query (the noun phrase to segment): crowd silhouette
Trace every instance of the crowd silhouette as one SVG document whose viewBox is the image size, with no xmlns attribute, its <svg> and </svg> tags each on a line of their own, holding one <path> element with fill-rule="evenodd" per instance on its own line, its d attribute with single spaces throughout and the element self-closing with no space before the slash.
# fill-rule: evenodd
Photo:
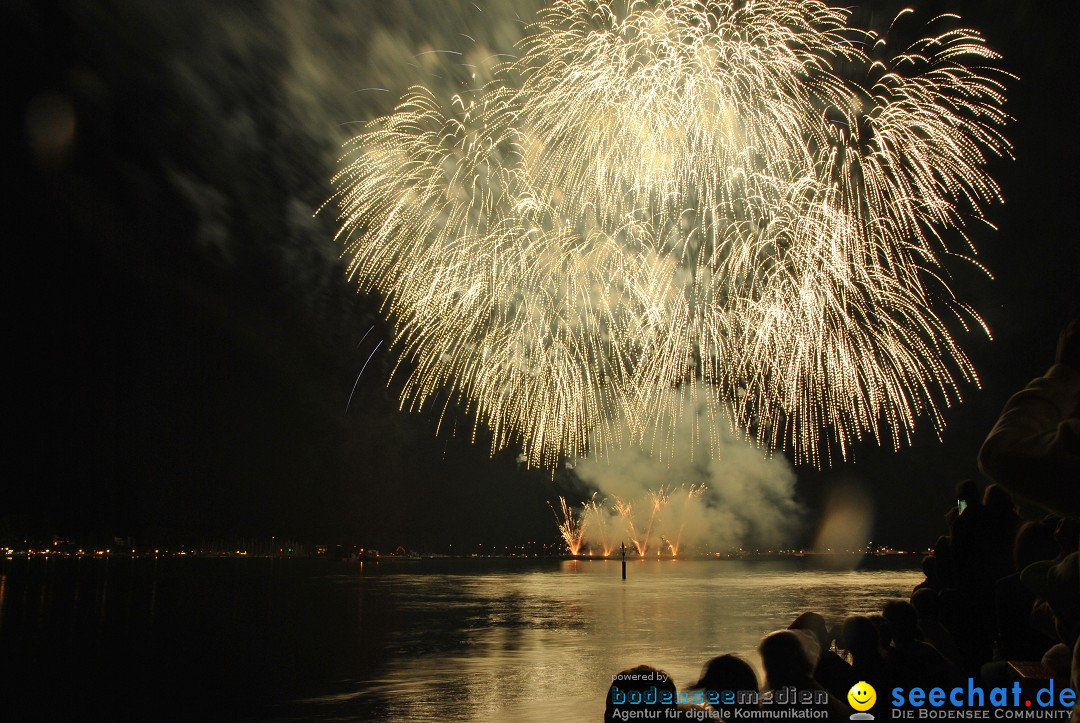
<svg viewBox="0 0 1080 723">
<path fill-rule="evenodd" d="M 891 718 L 891 690 L 1011 687 L 1019 682 L 1027 690 L 1053 683 L 1057 691 L 1080 688 L 1080 399 L 1080 324 L 1073 320 L 1060 335 L 1055 364 L 1009 400 L 979 453 L 979 467 L 991 482 L 982 490 L 974 480 L 963 480 L 956 487 L 957 505 L 944 514 L 950 533 L 939 538 L 921 564 L 925 579 L 915 586 L 909 599 L 887 601 L 880 614 L 851 616 L 832 625 L 819 613 L 807 612 L 761 640 L 758 650 L 766 680 L 759 681 L 753 667 L 736 655 L 721 655 L 706 662 L 700 679 L 681 692 L 667 673 L 645 665 L 623 671 L 608 691 L 605 720 L 727 720 L 768 717 L 762 711 L 812 706 L 828 719 Z M 858 682 L 869 683 L 878 694 L 867 714 L 847 696 Z M 1014 497 L 1046 513 L 1039 519 L 1021 519 Z M 1073 705 L 1071 722 L 1080 723 L 1080 707 Z"/>
</svg>

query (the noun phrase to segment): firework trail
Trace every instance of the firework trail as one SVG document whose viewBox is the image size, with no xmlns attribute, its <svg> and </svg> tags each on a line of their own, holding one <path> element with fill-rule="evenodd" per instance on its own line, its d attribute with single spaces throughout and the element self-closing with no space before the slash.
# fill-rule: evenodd
<svg viewBox="0 0 1080 723">
<path fill-rule="evenodd" d="M 672 504 L 672 496 L 676 491 L 664 485 L 654 490 L 646 490 L 643 495 L 632 500 L 616 498 L 609 511 L 605 506 L 606 500 L 598 500 L 595 492 L 589 501 L 583 503 L 576 525 L 566 526 L 556 513 L 560 531 L 569 546 L 571 539 L 575 540 L 578 549 L 587 544 L 592 554 L 600 554 L 609 557 L 619 540 L 610 538 L 607 524 L 608 516 L 613 515 L 621 521 L 623 531 L 640 558 L 654 552 L 659 558 L 667 548 L 673 558 L 678 556 L 688 522 L 692 519 L 698 520 L 706 505 L 702 497 L 707 488 L 703 483 L 688 486 L 682 485 L 677 491 L 682 504 Z M 707 530 L 697 525 L 692 535 L 695 543 L 710 543 Z M 648 511 L 639 517 L 635 511 L 635 505 Z M 569 513 L 564 503 L 564 520 Z M 662 544 L 653 542 L 658 537 Z"/>
<path fill-rule="evenodd" d="M 569 550 L 570 554 L 576 556 L 580 553 L 583 542 L 584 530 L 583 526 L 568 505 L 564 497 L 560 497 L 561 515 L 549 504 L 556 519 L 560 533 Z"/>
<path fill-rule="evenodd" d="M 941 430 L 942 409 L 959 400 L 959 384 L 978 379 L 945 320 L 983 327 L 976 313 L 952 295 L 944 278 L 945 237 L 968 240 L 964 229 L 1001 195 L 984 167 L 991 156 L 1006 155 L 1003 72 L 989 66 L 997 57 L 976 31 L 958 27 L 955 15 L 933 18 L 923 39 L 895 49 L 886 37 L 848 26 L 849 11 L 812 0 L 703 3 L 696 0 L 561 0 L 543 12 L 510 62 L 496 56 L 471 61 L 484 87 L 446 97 L 419 85 L 350 143 L 335 182 L 350 275 L 362 289 L 380 293 L 395 325 L 403 408 L 416 409 L 441 397 L 444 417 L 452 404 L 492 430 L 491 451 L 519 444 L 529 465 L 555 467 L 560 461 L 634 444 L 670 450 L 677 413 L 670 390 L 695 396 L 705 388 L 716 411 L 707 424 L 725 423 L 765 447 L 791 449 L 797 461 L 821 462 L 865 435 L 900 448 L 921 416 Z"/>
<path fill-rule="evenodd" d="M 682 508 L 679 517 L 679 524 L 674 542 L 664 538 L 671 551 L 672 557 L 677 557 L 680 549 L 684 532 L 692 503 L 696 500 L 700 500 L 707 488 L 704 484 L 699 484 L 695 485 L 691 485 L 682 500 Z"/>
<path fill-rule="evenodd" d="M 663 485 L 659 490 L 649 492 L 649 497 L 651 504 L 651 509 L 648 522 L 646 526 L 641 548 L 639 552 L 643 556 L 649 548 L 649 543 L 658 520 L 658 515 L 663 507 L 668 503 L 668 493 Z M 658 546 L 657 555 L 659 556 L 661 550 Z"/>
<path fill-rule="evenodd" d="M 617 515 L 623 520 L 626 532 L 630 538 L 632 544 L 640 557 L 644 557 L 646 546 L 646 541 L 643 536 L 638 533 L 637 528 L 634 522 L 634 511 L 632 503 L 628 501 L 616 499 L 613 505 L 613 509 Z"/>
<path fill-rule="evenodd" d="M 661 486 L 658 490 L 649 490 L 645 500 L 649 509 L 648 518 L 644 525 L 635 524 L 636 518 L 633 503 L 627 500 L 616 499 L 613 508 L 617 515 L 623 519 L 626 531 L 639 557 L 644 557 L 649 551 L 650 542 L 655 527 L 659 521 L 659 513 L 668 501 L 669 494 L 665 487 Z M 661 551 L 658 546 L 657 555 Z"/>
<path fill-rule="evenodd" d="M 589 543 L 592 554 L 600 554 L 604 557 L 610 557 L 614 549 L 614 542 L 608 540 L 608 514 L 604 506 L 605 500 L 597 500 L 598 493 L 594 492 L 589 501 L 583 503 L 582 517 L 583 537 Z"/>
</svg>

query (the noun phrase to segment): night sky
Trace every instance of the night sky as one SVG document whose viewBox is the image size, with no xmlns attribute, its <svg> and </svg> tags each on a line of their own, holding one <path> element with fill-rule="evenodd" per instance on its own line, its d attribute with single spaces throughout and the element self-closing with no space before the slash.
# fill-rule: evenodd
<svg viewBox="0 0 1080 723">
<path fill-rule="evenodd" d="M 493 23 L 492 43 L 510 34 L 514 9 L 527 19 L 530 2 L 447 5 L 434 0 L 211 3 L 64 2 L 15 0 L 0 10 L 17 58 L 9 82 L 5 175 L 20 189 L 7 213 L 9 340 L 7 382 L 15 397 L 0 519 L 0 540 L 53 535 L 81 539 L 123 536 L 149 542 L 195 541 L 214 536 L 281 536 L 428 550 L 556 539 L 548 499 L 584 491 L 566 472 L 522 471 L 510 449 L 489 458 L 484 429 L 470 445 L 471 422 L 460 416 L 459 434 L 435 433 L 435 415 L 399 412 L 395 382 L 387 385 L 396 357 L 377 299 L 358 294 L 344 277 L 332 212 L 311 216 L 329 196 L 338 146 L 361 126 L 351 124 L 386 112 L 416 76 L 396 62 L 461 31 L 475 35 Z M 925 4 L 925 9 L 958 11 L 1005 55 L 1004 67 L 1020 77 L 1008 89 L 1015 160 L 993 163 L 1007 202 L 988 211 L 999 231 L 972 230 L 979 258 L 997 277 L 992 281 L 961 260 L 949 264 L 954 292 L 981 313 L 995 336 L 992 342 L 976 333 L 959 336 L 982 377 L 982 388 L 967 386 L 940 443 L 924 419 L 912 447 L 899 453 L 867 443 L 856 444 L 853 461 L 820 471 L 800 466 L 797 491 L 812 521 L 831 487 L 846 483 L 861 486 L 876 504 L 875 541 L 913 548 L 927 547 L 941 533 L 955 482 L 978 475 L 974 455 L 1008 395 L 1050 366 L 1059 330 L 1080 312 L 1077 205 L 1077 6 L 992 1 Z M 892 17 L 894 5 L 880 3 L 856 13 Z M 382 340 L 361 377 L 347 415 L 344 410 L 357 373 Z M 354 92 L 368 86 L 387 86 L 393 93 Z"/>
</svg>

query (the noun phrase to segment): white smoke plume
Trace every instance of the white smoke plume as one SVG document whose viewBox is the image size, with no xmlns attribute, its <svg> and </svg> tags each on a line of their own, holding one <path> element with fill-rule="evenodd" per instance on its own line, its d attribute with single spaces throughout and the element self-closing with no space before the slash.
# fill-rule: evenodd
<svg viewBox="0 0 1080 723">
<path fill-rule="evenodd" d="M 633 523 L 641 540 L 647 528 L 658 493 L 663 485 L 670 493 L 666 503 L 659 507 L 651 529 L 647 555 L 670 555 L 670 543 L 680 538 L 683 552 L 718 551 L 733 549 L 775 549 L 792 540 L 800 530 L 804 510 L 795 495 L 795 471 L 786 458 L 778 453 L 773 455 L 731 432 L 725 417 L 713 418 L 712 403 L 701 396 L 671 391 L 682 396 L 682 413 L 671 442 L 673 454 L 662 457 L 653 454 L 648 441 L 629 444 L 600 458 L 579 459 L 573 471 L 582 482 L 599 491 L 595 499 L 607 498 L 608 517 L 604 521 L 607 546 L 623 540 L 632 548 L 626 522 L 610 510 L 616 499 L 633 505 Z M 583 516 L 586 544 L 596 550 L 599 526 L 595 512 Z M 690 495 L 690 485 L 706 485 L 706 490 L 700 496 Z M 635 436 L 625 429 L 623 439 L 649 440 L 649 434 Z"/>
</svg>

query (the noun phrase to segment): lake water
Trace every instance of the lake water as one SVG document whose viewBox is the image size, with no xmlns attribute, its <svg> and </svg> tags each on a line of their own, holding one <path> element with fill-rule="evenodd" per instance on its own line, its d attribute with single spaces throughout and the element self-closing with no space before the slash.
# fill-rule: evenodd
<svg viewBox="0 0 1080 723">
<path fill-rule="evenodd" d="M 618 561 L 501 560 L 490 559 L 351 564 L 318 560 L 116 558 L 6 561 L 0 569 L 0 640 L 5 694 L 0 697 L 0 713 L 71 717 L 106 711 L 114 718 L 166 719 L 487 720 L 546 721 L 601 720 L 604 696 L 614 673 L 643 662 L 667 670 L 680 688 L 696 680 L 706 659 L 735 651 L 761 671 L 756 646 L 763 634 L 785 626 L 800 612 L 817 609 L 831 622 L 850 614 L 878 612 L 886 599 L 906 596 L 922 576 L 916 571 L 820 571 L 796 562 L 676 561 L 628 562 L 628 580 L 622 581 Z"/>
</svg>

